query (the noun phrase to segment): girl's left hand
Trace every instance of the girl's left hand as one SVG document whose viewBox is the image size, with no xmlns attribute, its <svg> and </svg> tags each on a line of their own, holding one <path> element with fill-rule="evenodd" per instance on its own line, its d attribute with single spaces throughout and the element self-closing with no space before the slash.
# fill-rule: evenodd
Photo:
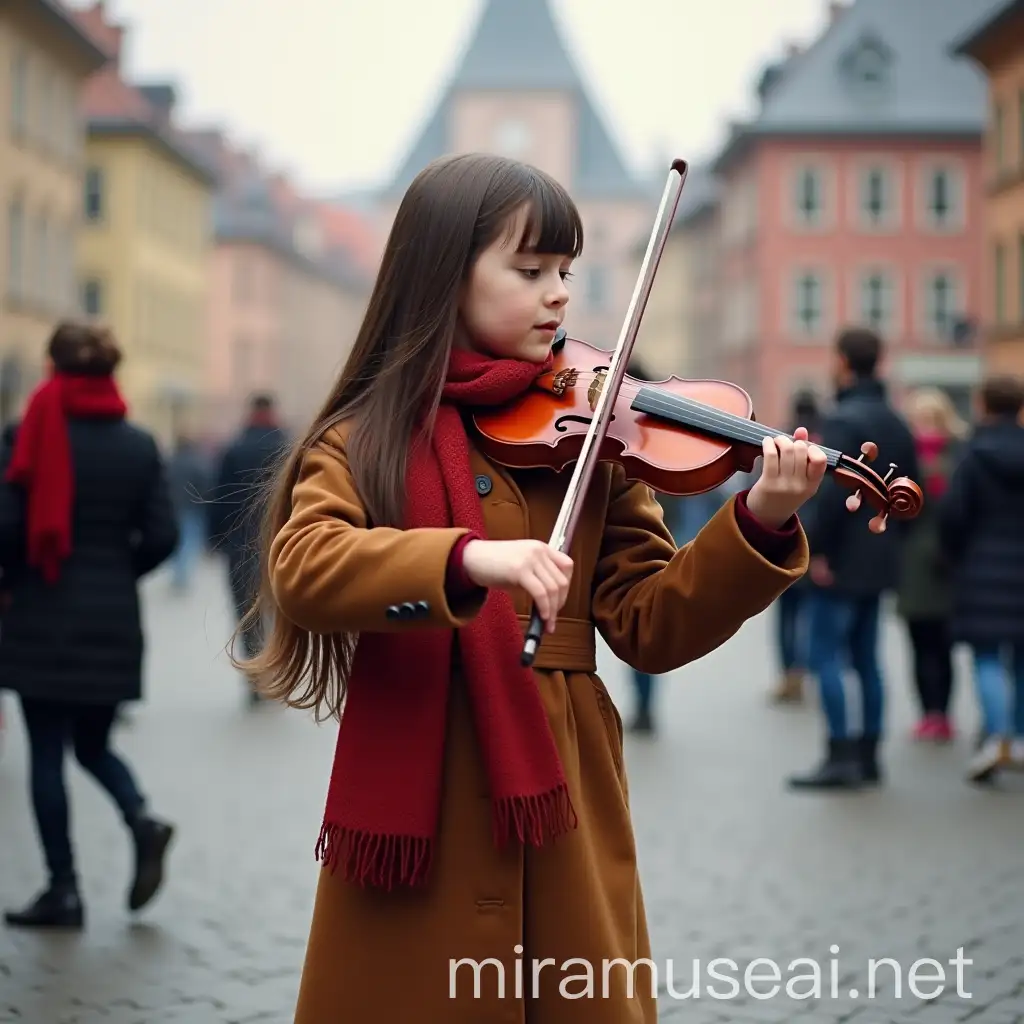
<svg viewBox="0 0 1024 1024">
<path fill-rule="evenodd" d="M 747 495 L 747 506 L 750 512 L 769 529 L 778 529 L 790 519 L 806 501 L 816 493 L 824 476 L 827 465 L 826 455 L 821 448 L 808 442 L 808 431 L 801 427 L 794 432 L 794 440 L 785 437 L 765 438 L 763 442 L 762 473 Z"/>
</svg>

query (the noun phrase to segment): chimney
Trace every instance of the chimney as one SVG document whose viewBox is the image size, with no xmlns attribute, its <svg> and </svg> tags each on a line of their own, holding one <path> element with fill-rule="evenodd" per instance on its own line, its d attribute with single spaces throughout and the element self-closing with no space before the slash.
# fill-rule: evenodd
<svg viewBox="0 0 1024 1024">
<path fill-rule="evenodd" d="M 81 27 L 108 56 L 113 67 L 119 68 L 124 34 L 123 27 L 108 21 L 105 0 L 96 0 L 91 7 L 72 11 L 72 15 Z"/>
<path fill-rule="evenodd" d="M 168 83 L 157 83 L 153 84 L 144 84 L 137 86 L 138 90 L 153 108 L 162 123 L 169 123 L 177 100 L 177 95 L 174 86 Z"/>
</svg>

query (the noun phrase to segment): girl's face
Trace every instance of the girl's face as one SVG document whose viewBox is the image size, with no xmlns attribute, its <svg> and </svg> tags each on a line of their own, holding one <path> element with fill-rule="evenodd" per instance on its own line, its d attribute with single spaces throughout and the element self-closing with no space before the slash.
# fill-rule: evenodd
<svg viewBox="0 0 1024 1024">
<path fill-rule="evenodd" d="M 471 271 L 460 301 L 456 346 L 473 349 L 498 358 L 513 358 L 539 363 L 547 359 L 557 328 L 561 325 L 569 297 L 566 284 L 573 257 L 517 251 L 526 221 L 525 209 L 515 216 L 510 232 L 501 232 L 496 240 L 481 253 Z"/>
</svg>

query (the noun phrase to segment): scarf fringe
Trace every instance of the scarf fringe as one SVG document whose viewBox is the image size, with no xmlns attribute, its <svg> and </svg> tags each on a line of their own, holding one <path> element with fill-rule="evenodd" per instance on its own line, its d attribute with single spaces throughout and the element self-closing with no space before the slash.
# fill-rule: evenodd
<svg viewBox="0 0 1024 1024">
<path fill-rule="evenodd" d="M 495 842 L 500 846 L 505 845 L 513 836 L 523 843 L 537 847 L 577 827 L 578 819 L 570 799 L 567 785 L 563 784 L 543 794 L 527 796 L 511 796 L 495 801 L 493 819 Z"/>
<path fill-rule="evenodd" d="M 429 839 L 410 836 L 376 834 L 360 830 L 354 830 L 324 822 L 315 849 L 315 856 L 332 874 L 341 863 L 343 878 L 362 886 L 369 885 L 391 891 L 396 885 L 414 886 L 425 882 L 430 865 L 433 845 Z"/>
</svg>

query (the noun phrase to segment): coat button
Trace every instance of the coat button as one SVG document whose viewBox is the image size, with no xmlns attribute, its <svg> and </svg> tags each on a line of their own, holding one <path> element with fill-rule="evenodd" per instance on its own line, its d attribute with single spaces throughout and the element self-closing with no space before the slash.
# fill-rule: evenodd
<svg viewBox="0 0 1024 1024">
<path fill-rule="evenodd" d="M 430 613 L 430 606 L 428 602 L 423 600 L 415 602 L 416 616 L 422 618 L 429 617 Z"/>
<path fill-rule="evenodd" d="M 386 617 L 390 620 L 396 620 L 400 618 L 400 611 L 398 605 L 391 605 L 386 610 Z"/>
<path fill-rule="evenodd" d="M 401 619 L 410 619 L 416 616 L 416 608 L 414 604 L 410 602 L 404 602 L 399 609 L 399 614 Z"/>
<path fill-rule="evenodd" d="M 490 493 L 493 487 L 493 483 L 487 475 L 482 474 L 476 476 L 475 481 L 476 490 L 480 496 L 484 496 Z"/>
</svg>

